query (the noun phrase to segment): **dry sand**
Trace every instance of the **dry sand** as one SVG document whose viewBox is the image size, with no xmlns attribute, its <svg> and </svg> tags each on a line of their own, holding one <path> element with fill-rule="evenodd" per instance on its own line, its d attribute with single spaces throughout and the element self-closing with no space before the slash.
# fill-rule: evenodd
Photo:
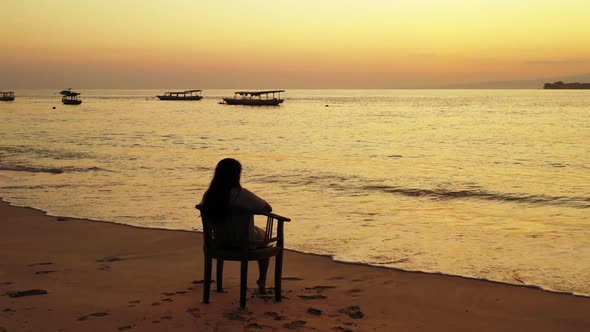
<svg viewBox="0 0 590 332">
<path fill-rule="evenodd" d="M 436 274 L 416 273 L 334 262 L 328 258 L 289 251 L 285 254 L 283 287 L 285 299 L 276 304 L 271 296 L 258 295 L 254 292 L 257 269 L 255 262 L 250 264 L 249 297 L 246 310 L 239 310 L 239 263 L 226 262 L 223 293 L 212 292 L 210 305 L 201 303 L 203 266 L 201 233 L 145 229 L 109 223 L 53 217 L 34 209 L 14 207 L 2 202 L 0 206 L 0 331 L 205 331 L 286 330 L 354 331 L 590 331 L 590 298 L 549 292 L 531 288 Z M 16 291 L 39 290 L 37 295 L 11 297 Z M 271 272 L 268 286 L 273 284 Z M 286 226 L 287 241 L 290 228 Z"/>
</svg>

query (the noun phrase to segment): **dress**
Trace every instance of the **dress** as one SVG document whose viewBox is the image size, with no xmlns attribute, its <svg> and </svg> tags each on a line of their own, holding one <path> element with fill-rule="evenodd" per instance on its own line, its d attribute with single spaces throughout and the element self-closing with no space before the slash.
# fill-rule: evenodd
<svg viewBox="0 0 590 332">
<path fill-rule="evenodd" d="M 267 202 L 250 191 L 244 188 L 233 188 L 230 192 L 230 206 L 255 211 L 262 211 L 268 204 Z M 264 239 L 264 231 L 254 225 L 254 216 L 251 214 L 249 221 L 249 241 L 260 241 Z M 230 217 L 229 223 L 244 222 L 241 220 L 236 220 Z"/>
<path fill-rule="evenodd" d="M 254 211 L 262 211 L 268 204 L 265 200 L 259 197 L 247 189 L 243 188 L 232 188 L 230 192 L 229 203 L 230 207 L 234 207 Z M 261 241 L 264 239 L 265 233 L 262 229 L 254 225 L 254 216 L 250 215 L 248 220 L 244 220 L 244 215 L 229 215 L 226 220 L 226 224 L 232 227 L 239 227 L 239 223 L 248 222 L 249 224 L 249 240 L 252 242 Z M 200 202 L 203 204 L 204 199 Z"/>
</svg>

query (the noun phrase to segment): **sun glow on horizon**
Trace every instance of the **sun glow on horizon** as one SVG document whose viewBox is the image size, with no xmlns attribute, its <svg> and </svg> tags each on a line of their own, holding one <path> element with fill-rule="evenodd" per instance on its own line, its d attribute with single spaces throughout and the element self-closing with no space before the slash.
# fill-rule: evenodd
<svg viewBox="0 0 590 332">
<path fill-rule="evenodd" d="M 422 87 L 469 82 L 540 78 L 555 75 L 590 73 L 590 24 L 587 19 L 590 1 L 547 2 L 541 5 L 533 0 L 515 2 L 503 0 L 474 2 L 461 0 L 384 1 L 283 1 L 279 2 L 223 0 L 212 3 L 178 0 L 80 2 L 71 0 L 57 1 L 37 1 L 3 4 L 3 13 L 12 13 L 0 22 L 0 29 L 6 32 L 0 59 L 3 75 L 0 85 L 40 86 L 123 87 L 153 87 L 189 84 L 204 87 L 264 86 L 301 87 Z"/>
</svg>

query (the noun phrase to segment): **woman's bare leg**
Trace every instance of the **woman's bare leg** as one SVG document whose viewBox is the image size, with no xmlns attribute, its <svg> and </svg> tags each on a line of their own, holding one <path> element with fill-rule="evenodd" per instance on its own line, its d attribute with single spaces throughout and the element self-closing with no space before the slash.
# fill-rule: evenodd
<svg viewBox="0 0 590 332">
<path fill-rule="evenodd" d="M 267 259 L 262 259 L 258 260 L 259 272 L 259 279 L 257 280 L 258 290 L 259 288 L 259 293 L 264 294 L 266 293 L 265 286 L 267 273 L 270 259 L 266 258 Z M 261 241 L 265 239 L 266 237 L 266 232 L 263 228 L 256 227 L 257 235 L 257 240 Z"/>
<path fill-rule="evenodd" d="M 257 282 L 259 290 L 259 293 L 264 294 L 266 293 L 265 286 L 267 273 L 270 259 L 268 258 L 264 258 L 266 259 L 262 259 L 258 260 L 259 270 L 259 278 Z"/>
</svg>

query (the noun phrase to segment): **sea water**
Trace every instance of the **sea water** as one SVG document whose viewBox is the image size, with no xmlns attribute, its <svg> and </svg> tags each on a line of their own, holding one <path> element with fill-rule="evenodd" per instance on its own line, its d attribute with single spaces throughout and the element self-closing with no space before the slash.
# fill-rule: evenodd
<svg viewBox="0 0 590 332">
<path fill-rule="evenodd" d="M 234 95 L 230 90 L 205 90 L 201 101 L 158 101 L 154 96 L 163 91 L 129 90 L 81 90 L 83 105 L 62 106 L 58 91 L 18 91 L 15 102 L 0 102 L 0 196 L 14 204 L 39 208 L 55 215 L 88 218 L 156 228 L 200 230 L 199 214 L 194 208 L 211 180 L 215 165 L 221 158 L 234 157 L 243 163 L 242 185 L 267 200 L 277 213 L 294 219 L 286 227 L 286 247 L 300 251 L 329 255 L 337 260 L 410 270 L 446 273 L 590 295 L 590 91 L 498 90 L 291 90 L 284 93 L 285 103 L 276 108 L 220 105 L 221 97 Z"/>
</svg>

